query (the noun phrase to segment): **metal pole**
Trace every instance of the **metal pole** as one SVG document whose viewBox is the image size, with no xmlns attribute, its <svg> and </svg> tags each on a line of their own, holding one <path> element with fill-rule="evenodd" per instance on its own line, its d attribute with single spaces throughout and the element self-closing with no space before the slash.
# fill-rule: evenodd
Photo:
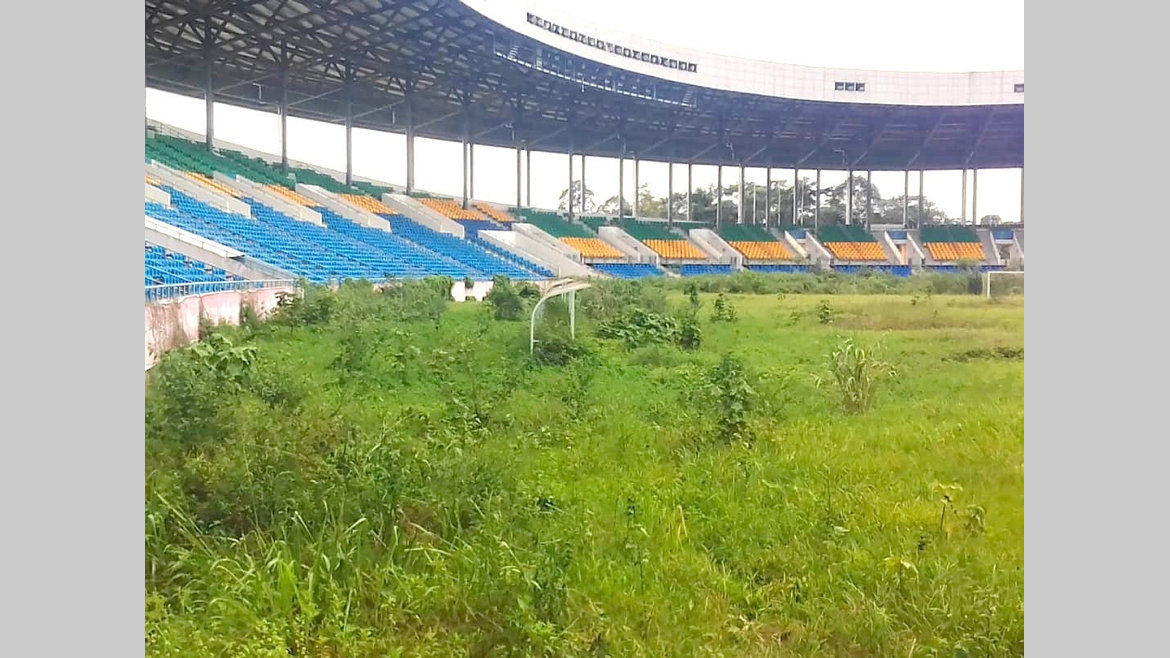
<svg viewBox="0 0 1170 658">
<path fill-rule="evenodd" d="M 567 203 L 568 217 L 570 221 L 573 219 L 574 211 L 573 213 L 574 208 L 572 188 L 573 182 L 573 155 L 571 150 L 568 151 L 568 171 L 569 185 L 567 191 Z"/>
<path fill-rule="evenodd" d="M 766 167 L 766 174 L 765 204 L 764 223 L 764 228 L 767 229 L 770 219 L 770 195 L 772 183 L 771 174 L 771 167 Z"/>
<path fill-rule="evenodd" d="M 979 224 L 979 217 L 977 211 L 977 200 L 978 178 L 978 168 L 972 170 L 972 199 L 971 203 L 972 209 L 972 224 Z"/>
<path fill-rule="evenodd" d="M 570 291 L 569 295 L 569 302 L 570 326 L 571 338 L 575 339 L 575 291 Z"/>
<path fill-rule="evenodd" d="M 462 143 L 462 179 L 463 183 L 462 196 L 462 206 L 465 210 L 468 206 L 469 187 L 468 172 L 468 143 L 465 131 Z"/>
<path fill-rule="evenodd" d="M 580 178 L 582 190 L 582 203 L 579 211 L 583 214 L 588 212 L 586 205 L 586 190 L 587 192 L 585 173 L 586 156 L 583 151 L 581 154 L 581 171 Z"/>
<path fill-rule="evenodd" d="M 715 200 L 716 210 L 716 221 L 715 223 L 717 228 L 721 226 L 721 212 L 723 191 L 722 184 L 722 166 L 721 164 L 717 166 L 717 191 Z"/>
<path fill-rule="evenodd" d="M 639 215 L 639 198 L 640 194 L 639 177 L 640 162 L 636 154 L 634 154 L 633 163 L 634 181 L 633 204 L 633 215 L 636 219 Z"/>
<path fill-rule="evenodd" d="M 686 215 L 688 221 L 693 221 L 692 195 L 693 185 L 692 171 L 693 163 L 688 162 L 687 167 L 687 193 L 686 198 L 687 210 Z"/>
<path fill-rule="evenodd" d="M 1020 211 L 1020 225 L 1023 226 L 1024 222 L 1024 169 L 1025 168 L 1021 167 L 1021 177 L 1020 188 L 1021 192 Z"/>
<path fill-rule="evenodd" d="M 739 185 L 738 214 L 737 223 L 741 225 L 744 223 L 745 213 L 745 203 L 746 199 L 745 190 L 745 168 L 742 164 L 739 168 Z"/>
<path fill-rule="evenodd" d="M 866 229 L 869 230 L 871 226 L 872 204 L 872 185 L 871 180 L 872 174 L 872 170 L 867 170 L 866 212 Z"/>
<path fill-rule="evenodd" d="M 803 222 L 798 220 L 799 216 L 799 202 L 800 198 L 799 175 L 799 168 L 794 168 L 793 193 L 793 208 L 792 225 L 798 225 L 803 226 Z M 780 223 L 778 215 L 778 226 Z"/>
<path fill-rule="evenodd" d="M 918 204 L 918 211 L 915 226 L 915 228 L 921 228 L 925 214 L 924 201 L 924 169 L 919 169 Z"/>
<path fill-rule="evenodd" d="M 281 168 L 283 172 L 287 172 L 288 168 L 287 143 L 287 126 L 288 104 L 288 81 L 287 67 L 282 67 L 281 78 L 280 124 L 281 148 Z"/>
<path fill-rule="evenodd" d="M 668 224 L 668 228 L 673 228 L 673 161 L 668 161 L 668 193 L 666 207 L 667 218 Z"/>
<path fill-rule="evenodd" d="M 967 223 L 967 170 L 965 166 L 962 170 L 962 201 L 961 220 L 961 224 L 966 225 Z"/>
<path fill-rule="evenodd" d="M 516 207 L 520 209 L 522 198 L 521 194 L 522 176 L 522 162 L 521 147 L 517 143 L 516 150 Z"/>
<path fill-rule="evenodd" d="M 816 183 L 814 193 L 814 231 L 819 230 L 819 216 L 820 202 L 821 180 L 821 171 L 818 167 L 816 171 Z"/>
<path fill-rule="evenodd" d="M 408 195 L 414 193 L 414 139 L 415 135 L 414 124 L 414 114 L 411 101 L 406 103 L 407 121 L 406 144 L 406 192 Z"/>
<path fill-rule="evenodd" d="M 532 207 L 531 194 L 531 151 L 530 147 L 526 145 L 525 148 L 525 169 L 526 183 L 525 188 L 526 202 L 526 206 L 530 208 Z"/>
<path fill-rule="evenodd" d="M 205 108 L 206 114 L 205 135 L 206 149 L 211 150 L 213 146 L 214 136 L 214 110 L 213 59 L 209 48 L 207 53 L 205 88 Z"/>
<path fill-rule="evenodd" d="M 474 158 L 474 142 L 469 142 L 468 146 L 469 162 L 469 196 L 471 199 L 475 199 L 474 182 L 474 175 L 475 171 Z"/>
<path fill-rule="evenodd" d="M 624 151 L 619 157 L 619 184 L 618 207 L 617 215 L 619 220 L 624 216 Z"/>
<path fill-rule="evenodd" d="M 345 182 L 347 187 L 352 186 L 352 122 L 352 104 L 349 98 L 349 93 L 347 89 L 345 128 L 346 156 L 346 167 Z"/>
<path fill-rule="evenodd" d="M 846 225 L 852 225 L 853 195 L 853 173 L 851 168 L 847 170 L 847 205 L 845 221 Z"/>
<path fill-rule="evenodd" d="M 904 183 L 903 206 L 903 228 L 908 228 L 908 213 L 909 179 L 909 171 L 908 169 L 904 171 Z"/>
</svg>

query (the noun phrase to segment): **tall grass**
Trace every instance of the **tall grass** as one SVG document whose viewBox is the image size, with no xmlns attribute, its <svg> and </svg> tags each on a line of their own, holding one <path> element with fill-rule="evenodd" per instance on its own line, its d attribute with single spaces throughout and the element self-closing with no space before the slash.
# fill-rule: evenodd
<svg viewBox="0 0 1170 658">
<path fill-rule="evenodd" d="M 1017 656 L 1023 654 L 1022 359 L 1023 306 L 940 294 L 912 305 L 910 296 L 833 296 L 834 324 L 817 321 L 818 296 L 726 293 L 738 312 L 737 322 L 712 322 L 680 291 L 637 285 L 601 286 L 579 296 L 578 339 L 530 358 L 526 323 L 495 319 L 489 304 L 448 305 L 423 285 L 386 293 L 355 285 L 331 292 L 311 288 L 266 323 L 217 331 L 204 343 L 167 354 L 147 376 L 145 525 L 146 651 L 150 656 Z M 844 413 L 838 392 L 813 385 L 843 335 L 865 346 L 878 335 L 899 376 L 863 414 Z M 596 334 L 631 308 L 696 323 L 702 341 L 691 349 L 669 340 L 634 347 Z M 562 309 L 553 304 L 541 325 L 546 346 L 563 339 Z M 700 305 L 711 308 L 716 294 L 695 290 Z"/>
</svg>

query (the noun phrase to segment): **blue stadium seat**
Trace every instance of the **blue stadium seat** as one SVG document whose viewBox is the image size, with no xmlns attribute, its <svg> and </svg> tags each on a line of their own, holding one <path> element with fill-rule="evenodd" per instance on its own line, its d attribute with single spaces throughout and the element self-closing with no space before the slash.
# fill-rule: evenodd
<svg viewBox="0 0 1170 658">
<path fill-rule="evenodd" d="M 707 264 L 694 264 L 690 265 L 680 265 L 680 275 L 685 276 L 694 276 L 723 274 L 729 274 L 732 272 L 731 265 Z"/>
<path fill-rule="evenodd" d="M 591 266 L 596 270 L 614 277 L 624 279 L 637 279 L 647 277 L 663 276 L 662 270 L 655 266 L 650 264 L 608 263 L 596 263 Z"/>
</svg>

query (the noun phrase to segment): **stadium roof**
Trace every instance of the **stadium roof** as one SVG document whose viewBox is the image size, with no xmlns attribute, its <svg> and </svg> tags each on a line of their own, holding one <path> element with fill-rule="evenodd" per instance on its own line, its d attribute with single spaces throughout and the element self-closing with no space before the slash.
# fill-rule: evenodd
<svg viewBox="0 0 1170 658">
<path fill-rule="evenodd" d="M 563 50 L 492 19 L 457 0 L 146 0 L 146 83 L 152 87 L 202 98 L 208 82 L 209 65 L 216 101 L 275 112 L 281 102 L 282 80 L 287 80 L 288 115 L 338 123 L 351 116 L 352 126 L 403 133 L 411 123 L 417 136 L 509 147 L 522 143 L 535 150 L 583 153 L 587 155 L 708 164 L 868 170 L 1023 167 L 1023 103 L 924 105 L 813 100 L 731 91 L 681 82 L 676 75 L 655 75 L 572 53 L 578 44 L 567 40 Z"/>
</svg>

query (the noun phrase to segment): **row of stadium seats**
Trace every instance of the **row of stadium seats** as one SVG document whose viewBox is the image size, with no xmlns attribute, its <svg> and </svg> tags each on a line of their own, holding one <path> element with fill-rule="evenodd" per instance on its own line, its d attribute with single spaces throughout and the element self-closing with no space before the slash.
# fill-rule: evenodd
<svg viewBox="0 0 1170 658">
<path fill-rule="evenodd" d="M 824 245 L 836 259 L 848 261 L 864 261 L 885 262 L 887 259 L 879 244 L 875 242 L 823 242 Z"/>
<path fill-rule="evenodd" d="M 454 236 L 438 232 L 423 226 L 401 215 L 384 214 L 383 217 L 389 221 L 395 234 L 440 254 L 444 254 L 474 269 L 489 278 L 495 275 L 503 275 L 515 279 L 533 279 L 533 273 L 502 260 L 472 243 Z"/>
<path fill-rule="evenodd" d="M 460 203 L 448 199 L 428 198 L 419 198 L 418 201 L 423 205 L 443 215 L 448 218 L 456 220 L 479 220 L 485 218 L 482 214 L 473 208 L 463 209 Z"/>
<path fill-rule="evenodd" d="M 647 239 L 641 240 L 645 245 L 657 253 L 661 258 L 681 260 L 706 260 L 706 255 L 688 241 L 675 238 L 670 240 L 654 239 Z"/>
<path fill-rule="evenodd" d="M 983 261 L 985 257 L 982 245 L 978 243 L 962 242 L 942 242 L 938 243 L 924 243 L 932 259 L 941 261 L 968 260 Z"/>
<path fill-rule="evenodd" d="M 680 266 L 679 273 L 683 276 L 695 276 L 719 274 L 729 274 L 732 272 L 731 265 L 723 264 L 705 264 L 701 265 L 695 264 L 685 264 Z"/>
<path fill-rule="evenodd" d="M 598 263 L 591 265 L 594 269 L 617 278 L 626 279 L 635 279 L 649 277 L 663 276 L 662 270 L 652 265 L 648 264 L 610 263 Z"/>
<path fill-rule="evenodd" d="M 795 260 L 795 256 L 781 242 L 745 241 L 732 241 L 728 243 L 747 258 L 753 261 L 788 261 Z"/>
<path fill-rule="evenodd" d="M 476 203 L 474 207 L 489 218 L 499 223 L 506 224 L 514 222 L 515 218 L 510 215 L 487 203 Z"/>
<path fill-rule="evenodd" d="M 560 241 L 571 247 L 580 253 L 585 258 L 596 258 L 619 259 L 624 258 L 623 254 L 610 245 L 598 238 L 594 237 L 582 238 L 584 237 L 561 237 Z"/>
<path fill-rule="evenodd" d="M 236 279 L 219 268 L 214 268 L 202 262 L 178 253 L 169 251 L 162 247 L 146 242 L 144 255 L 145 275 L 145 286 L 173 285 L 193 283 L 225 283 Z M 215 288 L 209 288 L 201 291 L 209 291 Z"/>
</svg>

